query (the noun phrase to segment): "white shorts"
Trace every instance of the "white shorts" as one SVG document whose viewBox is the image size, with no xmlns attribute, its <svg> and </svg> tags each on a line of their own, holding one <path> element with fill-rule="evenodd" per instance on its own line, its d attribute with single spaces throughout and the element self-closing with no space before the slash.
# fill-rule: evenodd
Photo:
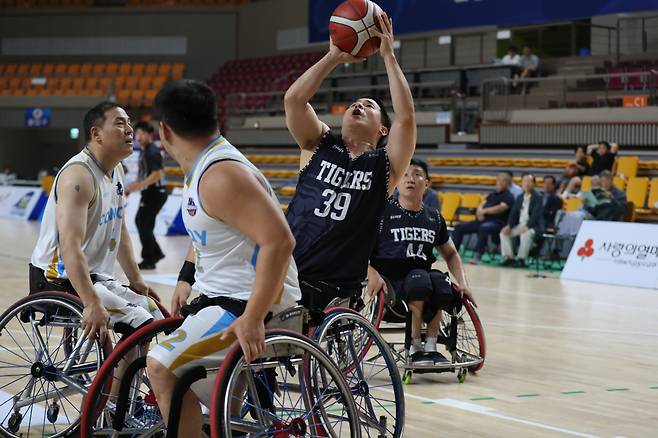
<svg viewBox="0 0 658 438">
<path fill-rule="evenodd" d="M 163 319 L 163 316 L 153 299 L 135 292 L 115 280 L 101 280 L 93 284 L 101 303 L 108 313 L 110 317 L 110 327 L 116 327 L 117 323 L 127 324 L 132 328 L 137 328 L 149 321 Z"/>
<path fill-rule="evenodd" d="M 151 348 L 148 356 L 154 359 L 174 373 L 177 377 L 181 377 L 187 370 L 200 365 L 208 370 L 217 369 L 236 339 L 232 336 L 225 340 L 220 340 L 220 333 L 231 325 L 238 318 L 230 312 L 219 306 L 209 306 L 192 315 L 187 316 L 182 325 L 163 341 Z M 192 389 L 201 402 L 209 406 L 210 398 L 216 373 L 210 371 L 207 378 L 199 381 L 192 385 Z"/>
</svg>

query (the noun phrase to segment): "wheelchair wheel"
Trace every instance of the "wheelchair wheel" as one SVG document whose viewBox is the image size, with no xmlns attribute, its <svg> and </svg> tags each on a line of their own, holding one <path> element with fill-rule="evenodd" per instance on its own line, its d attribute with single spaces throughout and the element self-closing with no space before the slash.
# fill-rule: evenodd
<svg viewBox="0 0 658 438">
<path fill-rule="evenodd" d="M 404 394 L 401 380 L 394 356 L 376 328 L 361 315 L 350 309 L 336 308 L 329 309 L 323 323 L 316 328 L 314 337 L 323 349 L 338 365 L 354 395 L 360 418 L 362 434 L 369 437 L 399 437 L 403 435 L 405 412 Z"/>
<path fill-rule="evenodd" d="M 0 363 L 0 406 L 6 415 L 0 417 L 0 434 L 4 437 L 37 436 L 63 437 L 73 435 L 77 430 L 80 419 L 83 399 L 97 371 L 111 351 L 111 344 L 108 339 L 103 345 L 97 340 L 87 340 L 80 328 L 83 306 L 78 297 L 62 292 L 41 292 L 24 297 L 0 315 L 0 349 L 2 356 Z"/>
<path fill-rule="evenodd" d="M 158 342 L 158 338 L 172 332 L 182 324 L 183 318 L 167 318 L 146 325 L 133 333 L 118 344 L 99 370 L 84 401 L 84 409 L 81 421 L 80 437 L 85 438 L 116 435 L 136 437 L 164 436 L 166 426 L 158 408 L 157 403 L 145 370 L 147 357 L 139 353 L 139 349 L 143 346 Z M 115 375 L 116 368 L 129 352 L 133 352 L 134 358 L 126 366 L 122 379 Z"/>
<path fill-rule="evenodd" d="M 382 291 L 377 292 L 372 298 L 367 294 L 367 290 L 365 287 L 362 297 L 364 305 L 363 309 L 361 309 L 359 313 L 376 328 L 379 328 L 381 323 L 385 308 L 385 293 Z"/>
<path fill-rule="evenodd" d="M 306 436 L 350 437 L 355 438 L 361 437 L 356 405 L 349 388 L 336 366 L 317 344 L 297 333 L 288 330 L 276 329 L 266 331 L 265 352 L 250 364 L 246 363 L 240 346 L 236 343 L 223 361 L 214 385 L 210 411 L 211 437 L 216 438 L 220 437 L 247 436 L 251 437 Z"/>
<path fill-rule="evenodd" d="M 484 332 L 480 319 L 472 305 L 467 299 L 464 299 L 460 310 L 456 316 L 454 317 L 447 312 L 443 312 L 443 318 L 440 327 L 440 338 L 444 340 L 450 339 L 453 322 L 453 317 L 456 324 L 456 348 L 453 355 L 457 363 L 472 362 L 473 364 L 466 367 L 470 372 L 477 372 L 483 368 L 486 355 L 486 345 Z"/>
</svg>

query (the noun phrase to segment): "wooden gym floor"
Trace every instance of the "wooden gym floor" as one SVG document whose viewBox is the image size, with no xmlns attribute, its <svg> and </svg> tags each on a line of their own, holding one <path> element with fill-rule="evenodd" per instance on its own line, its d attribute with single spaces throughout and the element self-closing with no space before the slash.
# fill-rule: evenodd
<svg viewBox="0 0 658 438">
<path fill-rule="evenodd" d="M 406 386 L 406 437 L 658 437 L 658 291 L 562 281 L 557 278 L 537 279 L 526 277 L 529 271 L 475 266 L 466 267 L 479 306 L 478 312 L 485 329 L 488 354 L 484 368 L 476 375 L 468 375 L 465 383 L 459 384 L 454 373 L 414 375 L 411 384 Z M 4 309 L 27 294 L 27 264 L 38 233 L 38 224 L 34 223 L 0 220 L 0 273 L 3 279 L 0 309 Z M 158 237 L 167 256 L 149 275 L 175 277 L 187 247 L 185 237 Z M 153 282 L 152 286 L 168 304 L 174 288 Z M 133 235 L 134 250 L 139 251 L 139 239 Z"/>
</svg>

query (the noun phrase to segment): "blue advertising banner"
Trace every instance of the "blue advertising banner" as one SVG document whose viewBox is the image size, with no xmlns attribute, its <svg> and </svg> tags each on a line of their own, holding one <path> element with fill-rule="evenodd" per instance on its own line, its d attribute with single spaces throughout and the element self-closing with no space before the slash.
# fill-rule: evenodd
<svg viewBox="0 0 658 438">
<path fill-rule="evenodd" d="M 25 111 L 25 127 L 35 127 L 39 128 L 50 127 L 51 113 L 50 109 L 46 108 L 27 108 Z"/>
<path fill-rule="evenodd" d="M 453 28 L 496 25 L 501 26 L 535 24 L 587 18 L 594 16 L 636 11 L 646 11 L 658 9 L 658 0 L 481 0 L 377 0 L 376 3 L 393 18 L 395 33 L 411 33 Z M 343 0 L 309 0 L 309 41 L 314 42 L 328 40 L 328 25 L 331 14 L 335 8 Z"/>
</svg>

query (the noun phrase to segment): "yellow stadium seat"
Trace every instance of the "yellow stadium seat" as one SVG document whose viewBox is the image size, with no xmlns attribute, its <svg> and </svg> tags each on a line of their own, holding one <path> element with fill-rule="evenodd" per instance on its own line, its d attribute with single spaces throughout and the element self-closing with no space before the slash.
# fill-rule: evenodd
<svg viewBox="0 0 658 438">
<path fill-rule="evenodd" d="M 279 188 L 279 193 L 283 196 L 294 196 L 294 195 L 296 192 L 296 187 L 294 186 L 285 186 L 280 189 Z"/>
<path fill-rule="evenodd" d="M 616 174 L 623 175 L 626 179 L 637 176 L 637 173 L 639 165 L 639 157 L 635 156 L 624 156 L 617 159 L 617 167 Z"/>
<path fill-rule="evenodd" d="M 54 176 L 50 175 L 47 175 L 42 178 L 41 183 L 42 190 L 46 193 L 49 194 L 51 190 L 54 183 Z"/>
<path fill-rule="evenodd" d="M 613 181 L 613 185 L 620 190 L 625 190 L 626 182 L 627 181 L 623 178 L 619 177 L 614 177 Z"/>
<path fill-rule="evenodd" d="M 658 177 L 654 177 L 651 181 L 649 195 L 647 204 L 648 208 L 653 210 L 654 212 L 658 212 Z"/>
<path fill-rule="evenodd" d="M 627 195 L 627 200 L 634 203 L 635 207 L 638 209 L 644 208 L 649 184 L 649 179 L 645 177 L 634 177 L 629 179 L 627 189 L 626 191 Z"/>
<path fill-rule="evenodd" d="M 581 189 L 583 191 L 590 191 L 592 186 L 591 185 L 591 176 L 584 176 L 582 180 Z"/>
<path fill-rule="evenodd" d="M 466 193 L 462 195 L 460 205 L 457 212 L 457 219 L 459 222 L 463 222 L 472 221 L 477 217 L 473 214 L 482 201 L 482 195 L 478 193 Z"/>
<path fill-rule="evenodd" d="M 441 214 L 448 223 L 452 223 L 455 219 L 456 213 L 460 205 L 461 199 L 461 194 L 454 192 L 448 192 L 444 194 L 443 201 L 441 207 Z"/>
<path fill-rule="evenodd" d="M 582 204 L 582 199 L 580 198 L 569 198 L 563 203 L 564 210 L 568 212 L 572 212 L 578 210 Z"/>
</svg>

